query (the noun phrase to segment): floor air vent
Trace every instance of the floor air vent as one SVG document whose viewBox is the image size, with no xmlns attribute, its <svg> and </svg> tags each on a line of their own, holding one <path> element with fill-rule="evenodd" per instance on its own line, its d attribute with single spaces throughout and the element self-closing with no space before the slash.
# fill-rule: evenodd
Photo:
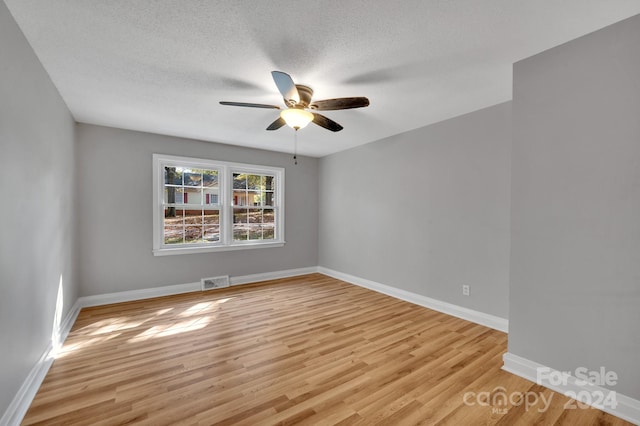
<svg viewBox="0 0 640 426">
<path fill-rule="evenodd" d="M 201 280 L 201 288 L 203 291 L 208 290 L 222 288 L 229 287 L 229 277 L 227 274 L 226 276 L 203 278 Z"/>
</svg>

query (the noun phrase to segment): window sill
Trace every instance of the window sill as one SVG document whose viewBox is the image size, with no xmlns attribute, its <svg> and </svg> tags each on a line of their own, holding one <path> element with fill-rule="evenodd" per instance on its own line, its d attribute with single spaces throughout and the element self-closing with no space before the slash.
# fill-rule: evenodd
<svg viewBox="0 0 640 426">
<path fill-rule="evenodd" d="M 286 243 L 281 241 L 280 242 L 262 243 L 255 244 L 250 243 L 244 244 L 239 244 L 223 246 L 201 247 L 190 247 L 168 248 L 153 249 L 153 255 L 156 256 L 181 255 L 190 254 L 214 252 L 232 251 L 254 249 L 279 247 L 283 247 Z"/>
</svg>

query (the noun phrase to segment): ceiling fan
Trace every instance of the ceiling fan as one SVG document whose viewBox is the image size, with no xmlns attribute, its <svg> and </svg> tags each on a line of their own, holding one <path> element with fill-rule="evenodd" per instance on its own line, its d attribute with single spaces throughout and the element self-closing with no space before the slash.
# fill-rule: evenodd
<svg viewBox="0 0 640 426">
<path fill-rule="evenodd" d="M 369 100 L 365 97 L 350 97 L 329 99 L 310 102 L 314 91 L 306 85 L 295 84 L 290 75 L 280 71 L 272 71 L 272 76 L 277 87 L 283 97 L 286 108 L 282 110 L 279 117 L 268 126 L 266 130 L 277 130 L 286 124 L 296 130 L 304 127 L 310 122 L 337 133 L 344 128 L 340 124 L 314 111 L 338 110 L 365 107 L 369 105 Z M 221 105 L 274 109 L 282 109 L 278 106 L 274 105 L 250 103 L 220 101 Z"/>
</svg>

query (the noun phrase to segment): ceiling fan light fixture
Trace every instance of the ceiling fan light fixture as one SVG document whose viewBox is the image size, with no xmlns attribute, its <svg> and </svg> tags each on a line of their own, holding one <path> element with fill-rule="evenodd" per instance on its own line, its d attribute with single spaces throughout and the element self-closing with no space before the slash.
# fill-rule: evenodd
<svg viewBox="0 0 640 426">
<path fill-rule="evenodd" d="M 282 110 L 280 114 L 281 118 L 285 121 L 287 125 L 296 130 L 306 127 L 314 118 L 313 114 L 303 109 L 297 108 L 287 108 L 289 109 Z"/>
</svg>

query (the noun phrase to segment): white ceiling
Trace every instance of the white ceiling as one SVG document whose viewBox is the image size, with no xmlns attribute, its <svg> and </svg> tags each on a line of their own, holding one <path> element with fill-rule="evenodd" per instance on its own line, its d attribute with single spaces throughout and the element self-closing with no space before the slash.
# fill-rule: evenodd
<svg viewBox="0 0 640 426">
<path fill-rule="evenodd" d="M 366 95 L 372 104 L 366 108 L 323 113 L 345 127 L 336 134 L 312 124 L 298 133 L 299 153 L 320 157 L 511 99 L 512 63 L 640 12 L 640 0 L 494 0 L 328 1 L 80 0 L 4 0 L 77 121 L 81 122 L 288 152 L 293 149 L 293 130 L 287 127 L 269 132 L 264 129 L 279 115 L 277 110 L 220 106 L 219 100 L 283 105 L 270 73 L 274 69 L 289 73 L 296 83 L 312 86 L 315 99 Z"/>
</svg>

